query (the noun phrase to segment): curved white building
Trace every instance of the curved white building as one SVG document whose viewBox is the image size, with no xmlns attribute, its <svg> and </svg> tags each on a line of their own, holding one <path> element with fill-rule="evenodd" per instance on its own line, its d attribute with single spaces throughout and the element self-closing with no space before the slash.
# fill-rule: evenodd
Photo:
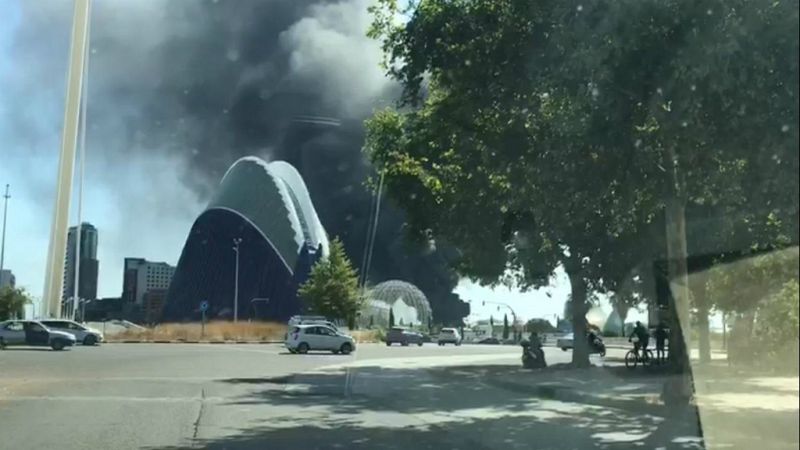
<svg viewBox="0 0 800 450">
<path fill-rule="evenodd" d="M 199 304 L 206 300 L 210 305 L 207 317 L 229 318 L 232 312 L 235 287 L 239 290 L 238 318 L 284 319 L 300 311 L 300 304 L 296 296 L 297 287 L 306 279 L 314 261 L 328 255 L 329 243 L 325 230 L 320 222 L 303 179 L 293 166 L 283 161 L 268 162 L 251 156 L 239 159 L 226 172 L 208 206 L 195 221 L 179 261 L 169 292 L 164 314 L 165 320 L 195 319 L 199 312 Z M 237 239 L 239 264 L 238 285 L 236 278 L 236 243 Z"/>
</svg>

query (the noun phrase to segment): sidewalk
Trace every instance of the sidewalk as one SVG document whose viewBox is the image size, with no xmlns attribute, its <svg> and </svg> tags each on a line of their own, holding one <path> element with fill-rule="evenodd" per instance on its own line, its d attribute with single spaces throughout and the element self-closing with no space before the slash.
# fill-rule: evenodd
<svg viewBox="0 0 800 450">
<path fill-rule="evenodd" d="M 565 402 L 593 405 L 634 414 L 656 416 L 675 421 L 677 428 L 670 428 L 670 434 L 676 429 L 687 430 L 690 420 L 701 424 L 705 448 L 733 448 L 737 449 L 768 448 L 798 448 L 798 376 L 767 376 L 745 375 L 729 371 L 725 365 L 717 363 L 707 366 L 695 366 L 693 372 L 695 399 L 689 407 L 666 407 L 660 399 L 665 383 L 676 380 L 678 376 L 646 371 L 639 369 L 629 370 L 618 363 L 611 363 L 601 367 L 572 369 L 555 366 L 545 370 L 533 371 L 515 368 L 504 371 L 496 368 L 485 373 L 485 382 L 496 387 L 526 395 Z"/>
</svg>

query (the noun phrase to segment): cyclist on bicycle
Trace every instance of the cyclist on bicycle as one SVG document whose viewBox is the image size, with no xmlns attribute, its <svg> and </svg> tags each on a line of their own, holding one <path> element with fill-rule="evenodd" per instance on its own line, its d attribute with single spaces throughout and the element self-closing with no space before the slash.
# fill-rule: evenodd
<svg viewBox="0 0 800 450">
<path fill-rule="evenodd" d="M 634 351 L 638 356 L 642 356 L 646 355 L 646 351 L 649 343 L 649 333 L 648 331 L 641 322 L 637 321 L 633 331 L 628 341 L 634 343 Z M 640 354 L 640 349 L 642 351 Z"/>
</svg>

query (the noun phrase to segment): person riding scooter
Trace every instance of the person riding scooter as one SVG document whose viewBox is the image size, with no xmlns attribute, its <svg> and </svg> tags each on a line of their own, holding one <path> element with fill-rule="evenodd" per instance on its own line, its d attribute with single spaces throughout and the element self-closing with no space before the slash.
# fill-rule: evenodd
<svg viewBox="0 0 800 450">
<path fill-rule="evenodd" d="M 536 332 L 532 332 L 528 341 L 522 341 L 521 345 L 523 349 L 522 362 L 524 368 L 543 368 L 547 367 L 541 341 Z"/>
<path fill-rule="evenodd" d="M 601 357 L 606 355 L 606 348 L 604 343 L 599 333 L 593 328 L 589 328 L 587 335 L 588 341 L 590 348 L 590 353 L 599 353 Z"/>
</svg>

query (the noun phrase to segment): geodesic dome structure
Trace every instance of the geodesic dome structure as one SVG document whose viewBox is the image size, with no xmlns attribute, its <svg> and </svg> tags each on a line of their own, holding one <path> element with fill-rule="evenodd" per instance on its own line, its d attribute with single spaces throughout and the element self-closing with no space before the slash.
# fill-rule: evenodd
<svg viewBox="0 0 800 450">
<path fill-rule="evenodd" d="M 396 325 L 402 318 L 406 325 L 413 323 L 427 325 L 432 315 L 430 304 L 423 292 L 411 283 L 399 280 L 390 280 L 378 284 L 369 291 L 368 299 L 373 302 L 379 302 L 388 305 L 394 312 Z M 413 312 L 407 308 L 413 308 Z"/>
</svg>

